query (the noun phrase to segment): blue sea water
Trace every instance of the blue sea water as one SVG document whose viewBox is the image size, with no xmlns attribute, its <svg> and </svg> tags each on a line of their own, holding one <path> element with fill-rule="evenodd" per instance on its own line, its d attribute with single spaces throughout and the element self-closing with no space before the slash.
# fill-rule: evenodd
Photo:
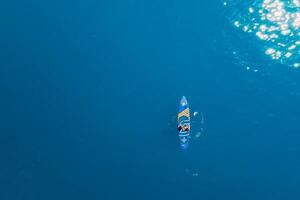
<svg viewBox="0 0 300 200">
<path fill-rule="evenodd" d="M 249 199 L 266 200 L 299 199 L 300 131 L 299 123 L 300 113 L 300 71 L 265 57 L 254 39 L 235 30 L 231 23 L 231 14 L 240 11 L 238 3 L 228 11 L 220 0 L 206 1 L 157 1 L 116 0 L 110 1 L 43 1 L 31 0 L 2 2 L 1 10 L 0 86 L 1 90 L 0 141 L 0 200 L 106 199 L 227 199 L 232 200 Z M 202 112 L 205 119 L 204 130 L 200 137 L 191 141 L 190 148 L 185 151 L 180 151 L 176 128 L 176 118 L 179 101 L 183 94 L 188 98 L 192 111 Z M 193 135 L 197 132 L 197 117 L 194 123 Z"/>
</svg>

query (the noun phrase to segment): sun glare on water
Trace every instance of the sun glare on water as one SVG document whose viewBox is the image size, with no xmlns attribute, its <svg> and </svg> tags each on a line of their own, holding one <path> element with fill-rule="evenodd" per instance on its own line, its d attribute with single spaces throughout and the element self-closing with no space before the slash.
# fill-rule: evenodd
<svg viewBox="0 0 300 200">
<path fill-rule="evenodd" d="M 252 35 L 264 43 L 264 53 L 272 59 L 294 67 L 300 67 L 300 0 L 289 0 L 285 1 L 281 0 L 261 0 L 251 5 L 247 8 L 246 13 L 240 13 L 233 21 L 233 26 L 247 33 Z"/>
</svg>

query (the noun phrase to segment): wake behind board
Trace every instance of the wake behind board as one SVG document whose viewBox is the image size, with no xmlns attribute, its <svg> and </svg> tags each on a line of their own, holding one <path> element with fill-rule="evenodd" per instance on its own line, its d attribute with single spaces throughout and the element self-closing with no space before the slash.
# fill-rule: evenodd
<svg viewBox="0 0 300 200">
<path fill-rule="evenodd" d="M 185 149 L 188 147 L 190 138 L 190 112 L 189 105 L 185 96 L 183 96 L 180 101 L 178 116 L 177 120 L 178 122 L 178 134 L 180 143 L 180 147 L 183 149 Z"/>
</svg>

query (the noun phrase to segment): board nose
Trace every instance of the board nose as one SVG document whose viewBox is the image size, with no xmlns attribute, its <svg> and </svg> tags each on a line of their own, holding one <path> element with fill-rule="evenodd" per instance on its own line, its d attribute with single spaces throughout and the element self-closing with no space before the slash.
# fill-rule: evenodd
<svg viewBox="0 0 300 200">
<path fill-rule="evenodd" d="M 184 95 L 181 99 L 180 104 L 183 105 L 187 105 L 187 100 L 185 96 Z"/>
</svg>

